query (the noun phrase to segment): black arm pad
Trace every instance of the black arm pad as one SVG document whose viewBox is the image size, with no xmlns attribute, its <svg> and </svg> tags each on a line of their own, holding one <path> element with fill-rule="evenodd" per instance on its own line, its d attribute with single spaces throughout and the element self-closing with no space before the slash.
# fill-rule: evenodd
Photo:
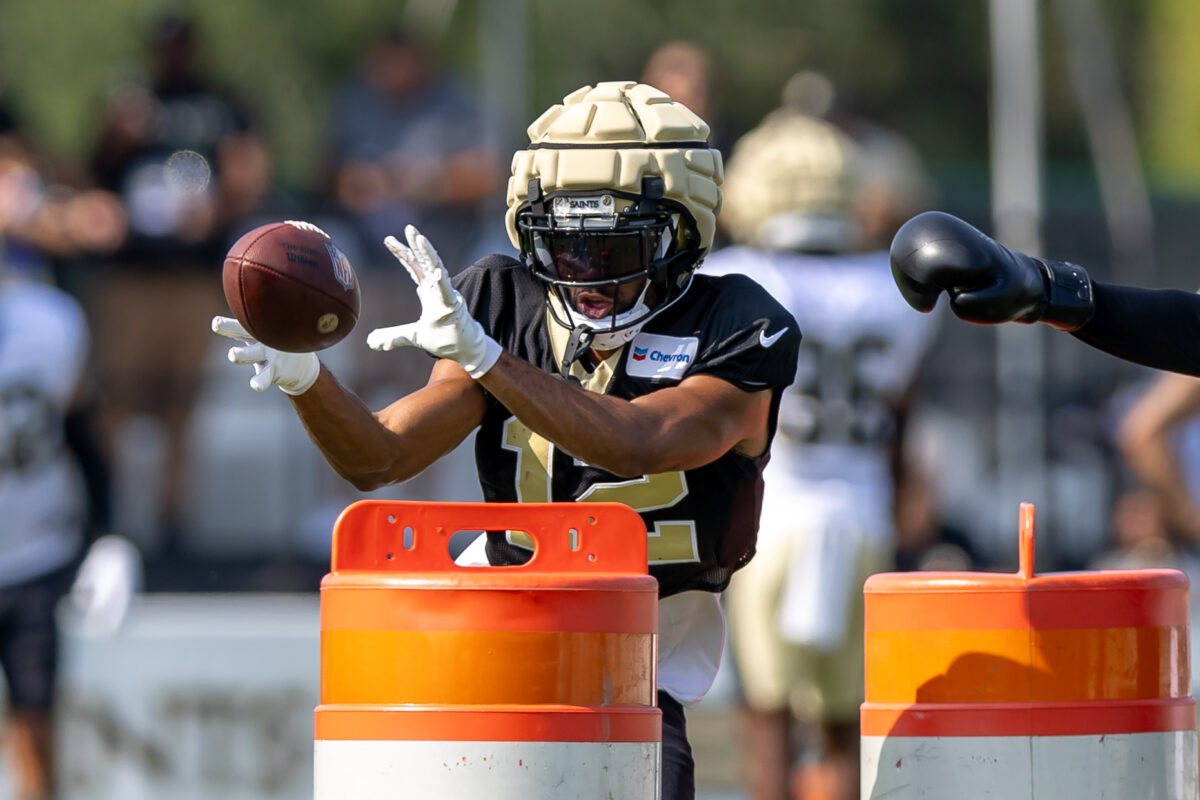
<svg viewBox="0 0 1200 800">
<path fill-rule="evenodd" d="M 1071 263 L 1040 258 L 1033 258 L 1043 269 L 1046 283 L 1045 304 L 1037 320 L 1062 330 L 1074 331 L 1086 324 L 1093 316 L 1095 309 L 1092 283 L 1088 274 L 1083 268 Z"/>
<path fill-rule="evenodd" d="M 1200 376 L 1200 294 L 1172 289 L 1149 289 L 1094 282 L 1095 313 L 1091 320 L 1073 333 L 1076 338 L 1100 350 L 1130 362 L 1157 369 Z"/>
</svg>

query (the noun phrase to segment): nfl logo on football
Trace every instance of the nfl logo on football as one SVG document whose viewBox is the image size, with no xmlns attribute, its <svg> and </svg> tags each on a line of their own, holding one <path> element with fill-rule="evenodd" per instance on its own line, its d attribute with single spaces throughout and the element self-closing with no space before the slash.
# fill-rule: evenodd
<svg viewBox="0 0 1200 800">
<path fill-rule="evenodd" d="M 332 243 L 325 243 L 328 250 L 334 270 L 334 274 L 339 283 L 349 292 L 353 287 L 355 282 L 355 277 L 348 258 Z"/>
</svg>

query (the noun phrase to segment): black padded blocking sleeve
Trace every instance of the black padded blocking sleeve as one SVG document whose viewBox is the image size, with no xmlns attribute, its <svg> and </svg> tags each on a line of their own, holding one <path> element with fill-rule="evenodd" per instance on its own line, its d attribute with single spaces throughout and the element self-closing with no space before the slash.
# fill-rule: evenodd
<svg viewBox="0 0 1200 800">
<path fill-rule="evenodd" d="M 1152 368 L 1200 376 L 1200 294 L 1174 289 L 1150 289 L 1095 282 L 1093 286 L 1097 311 L 1088 323 L 1072 334 L 1077 338 L 1098 349 L 1127 361 Z"/>
</svg>

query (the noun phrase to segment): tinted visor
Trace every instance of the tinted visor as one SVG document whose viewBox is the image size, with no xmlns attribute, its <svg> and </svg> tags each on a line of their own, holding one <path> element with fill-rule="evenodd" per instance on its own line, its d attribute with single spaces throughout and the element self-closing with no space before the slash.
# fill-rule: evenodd
<svg viewBox="0 0 1200 800">
<path fill-rule="evenodd" d="M 530 232 L 531 253 L 537 272 L 547 280 L 574 283 L 601 283 L 617 281 L 636 275 L 644 275 L 654 260 L 664 254 L 669 244 L 668 228 L 663 224 L 630 231 L 535 230 Z"/>
</svg>

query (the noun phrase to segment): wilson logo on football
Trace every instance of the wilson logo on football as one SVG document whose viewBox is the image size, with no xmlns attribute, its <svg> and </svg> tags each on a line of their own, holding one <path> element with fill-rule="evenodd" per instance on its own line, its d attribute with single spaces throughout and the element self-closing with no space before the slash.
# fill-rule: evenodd
<svg viewBox="0 0 1200 800">
<path fill-rule="evenodd" d="M 348 292 L 353 289 L 355 281 L 354 273 L 352 268 L 348 259 L 337 247 L 330 243 L 326 243 L 333 266 L 335 278 Z"/>
</svg>

